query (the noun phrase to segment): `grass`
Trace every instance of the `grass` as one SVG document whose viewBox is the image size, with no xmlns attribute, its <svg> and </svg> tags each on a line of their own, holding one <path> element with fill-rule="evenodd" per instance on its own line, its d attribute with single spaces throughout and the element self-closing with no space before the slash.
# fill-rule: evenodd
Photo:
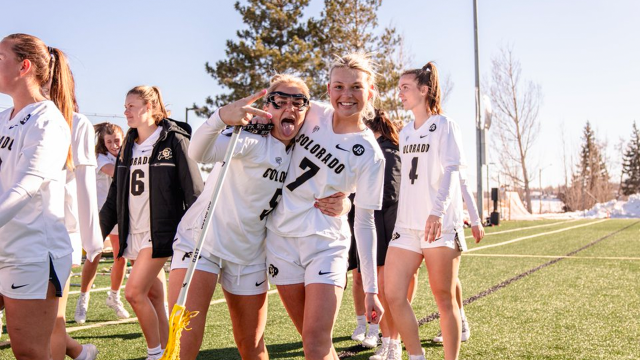
<svg viewBox="0 0 640 360">
<path fill-rule="evenodd" d="M 551 263 L 465 306 L 472 330 L 472 338 L 462 345 L 460 359 L 637 359 L 640 352 L 640 225 L 634 220 L 609 220 L 599 223 L 594 220 L 564 221 L 546 221 L 503 222 L 500 227 L 487 228 L 487 234 L 517 229 L 521 230 L 488 236 L 479 244 L 474 244 L 472 239 L 467 240 L 471 249 L 538 234 L 543 235 L 499 246 L 484 248 L 463 255 L 460 272 L 465 298 L 469 298 L 502 282 L 545 264 Z M 146 346 L 137 323 L 106 326 L 73 332 L 72 336 L 79 341 L 95 343 L 101 351 L 99 359 L 144 359 Z M 277 295 L 272 293 L 269 298 L 269 315 L 265 337 L 271 359 L 303 359 L 302 344 Z M 228 312 L 223 302 L 210 306 L 206 333 L 199 359 L 239 359 L 232 336 Z M 348 359 L 367 359 L 374 352 L 357 346 L 349 337 L 355 325 L 352 298 L 346 291 L 334 332 L 334 343 L 338 352 L 348 350 L 354 354 Z M 419 319 L 438 311 L 428 288 L 427 275 L 423 265 L 414 311 Z M 92 292 L 88 324 L 97 324 L 116 319 L 113 313 L 103 305 L 107 292 Z M 442 346 L 429 341 L 440 328 L 436 320 L 420 326 L 420 334 L 428 359 L 443 358 Z M 72 320 L 77 295 L 70 295 L 67 317 Z M 604 239 L 567 258 L 554 262 L 556 258 L 564 256 L 608 235 Z M 108 287 L 109 276 L 98 276 L 96 288 Z M 13 359 L 11 351 L 6 345 L 0 351 L 0 359 Z M 570 230 L 544 235 L 548 232 L 569 228 L 578 225 L 588 225 Z M 215 300 L 223 297 L 219 288 L 214 295 Z M 79 326 L 73 322 L 67 322 L 69 330 Z M 79 283 L 79 278 L 73 277 L 71 283 Z M 111 262 L 105 261 L 103 266 L 109 268 Z"/>
</svg>

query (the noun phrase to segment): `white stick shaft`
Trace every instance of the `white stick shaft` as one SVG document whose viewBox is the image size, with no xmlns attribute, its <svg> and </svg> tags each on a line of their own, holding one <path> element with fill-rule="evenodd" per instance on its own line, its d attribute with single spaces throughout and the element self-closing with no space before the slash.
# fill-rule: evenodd
<svg viewBox="0 0 640 360">
<path fill-rule="evenodd" d="M 213 193 L 205 212 L 203 221 L 200 228 L 199 237 L 191 257 L 191 262 L 187 270 L 178 299 L 176 304 L 183 307 L 186 303 L 188 290 L 197 264 L 200 252 L 206 236 L 211 218 L 211 214 L 214 212 L 221 189 L 229 167 L 229 163 L 231 159 L 242 127 L 240 126 L 235 126 L 223 161 L 223 165 L 218 176 Z"/>
</svg>

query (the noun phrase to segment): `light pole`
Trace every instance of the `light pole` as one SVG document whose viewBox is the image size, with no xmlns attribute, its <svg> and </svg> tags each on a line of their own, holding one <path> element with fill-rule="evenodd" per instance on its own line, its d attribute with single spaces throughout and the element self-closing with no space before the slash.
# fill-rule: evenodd
<svg viewBox="0 0 640 360">
<path fill-rule="evenodd" d="M 196 111 L 202 109 L 198 107 L 193 106 L 195 107 L 190 107 L 185 108 L 185 123 L 188 123 L 188 114 L 190 110 Z"/>
<path fill-rule="evenodd" d="M 477 4 L 477 0 L 473 0 L 473 7 L 474 29 L 474 48 L 475 70 L 475 75 L 476 123 L 477 158 L 477 204 L 480 205 L 478 210 L 481 221 L 484 220 L 483 208 L 482 204 L 484 204 L 482 177 L 482 166 L 487 161 L 484 157 L 485 144 L 483 124 L 481 122 L 480 86 L 479 63 L 478 38 L 478 27 Z"/>
</svg>

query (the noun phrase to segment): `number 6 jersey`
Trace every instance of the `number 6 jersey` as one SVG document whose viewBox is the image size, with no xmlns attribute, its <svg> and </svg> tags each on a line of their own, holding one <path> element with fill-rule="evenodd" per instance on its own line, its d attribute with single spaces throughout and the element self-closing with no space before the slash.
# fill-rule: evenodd
<svg viewBox="0 0 640 360">
<path fill-rule="evenodd" d="M 454 238 L 456 232 L 462 231 L 462 198 L 460 190 L 459 168 L 465 166 L 460 134 L 457 124 L 446 117 L 441 115 L 433 115 L 418 129 L 414 129 L 415 121 L 410 122 L 401 131 L 399 137 L 399 147 L 402 165 L 400 194 L 396 226 L 409 229 L 424 230 L 428 215 L 435 215 L 443 218 L 442 229 L 442 236 Z"/>
</svg>

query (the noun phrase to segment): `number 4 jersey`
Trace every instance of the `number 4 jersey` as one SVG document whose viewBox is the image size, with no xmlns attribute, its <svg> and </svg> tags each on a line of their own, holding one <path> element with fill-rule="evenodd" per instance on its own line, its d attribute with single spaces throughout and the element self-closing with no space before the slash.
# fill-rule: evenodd
<svg viewBox="0 0 640 360">
<path fill-rule="evenodd" d="M 314 207 L 315 200 L 341 192 L 348 194 L 355 192 L 355 206 L 366 209 L 379 210 L 382 204 L 382 190 L 384 174 L 384 157 L 372 131 L 368 129 L 356 133 L 338 134 L 334 133 L 332 123 L 334 109 L 330 106 L 313 102 L 297 138 L 286 183 L 283 192 L 283 200 L 268 221 L 267 227 L 278 235 L 286 237 L 302 237 L 315 234 L 336 239 L 341 234 L 349 236 L 350 232 L 346 216 L 339 218 L 325 215 Z"/>
<path fill-rule="evenodd" d="M 291 156 L 291 148 L 287 149 L 283 143 L 270 135 L 264 136 L 253 134 L 243 131 L 240 135 L 231 160 L 210 225 L 204 245 L 204 256 L 214 255 L 226 260 L 242 265 L 265 264 L 265 256 L 266 219 L 280 199 Z M 231 128 L 218 136 L 225 126 L 216 111 L 195 133 L 188 153 L 197 160 L 206 163 L 217 163 L 208 178 L 203 192 L 181 220 L 173 247 L 186 252 L 193 251 L 203 222 L 204 214 L 209 205 L 227 147 L 230 142 Z"/>
<path fill-rule="evenodd" d="M 454 236 L 456 231 L 461 231 L 463 223 L 462 214 L 462 201 L 458 171 L 465 163 L 460 134 L 457 124 L 442 115 L 433 115 L 418 129 L 414 129 L 415 121 L 411 122 L 404 127 L 399 135 L 400 141 L 399 147 L 402 162 L 400 195 L 396 226 L 404 228 L 424 231 L 427 218 L 430 214 L 443 217 L 442 228 L 443 237 Z"/>
</svg>

